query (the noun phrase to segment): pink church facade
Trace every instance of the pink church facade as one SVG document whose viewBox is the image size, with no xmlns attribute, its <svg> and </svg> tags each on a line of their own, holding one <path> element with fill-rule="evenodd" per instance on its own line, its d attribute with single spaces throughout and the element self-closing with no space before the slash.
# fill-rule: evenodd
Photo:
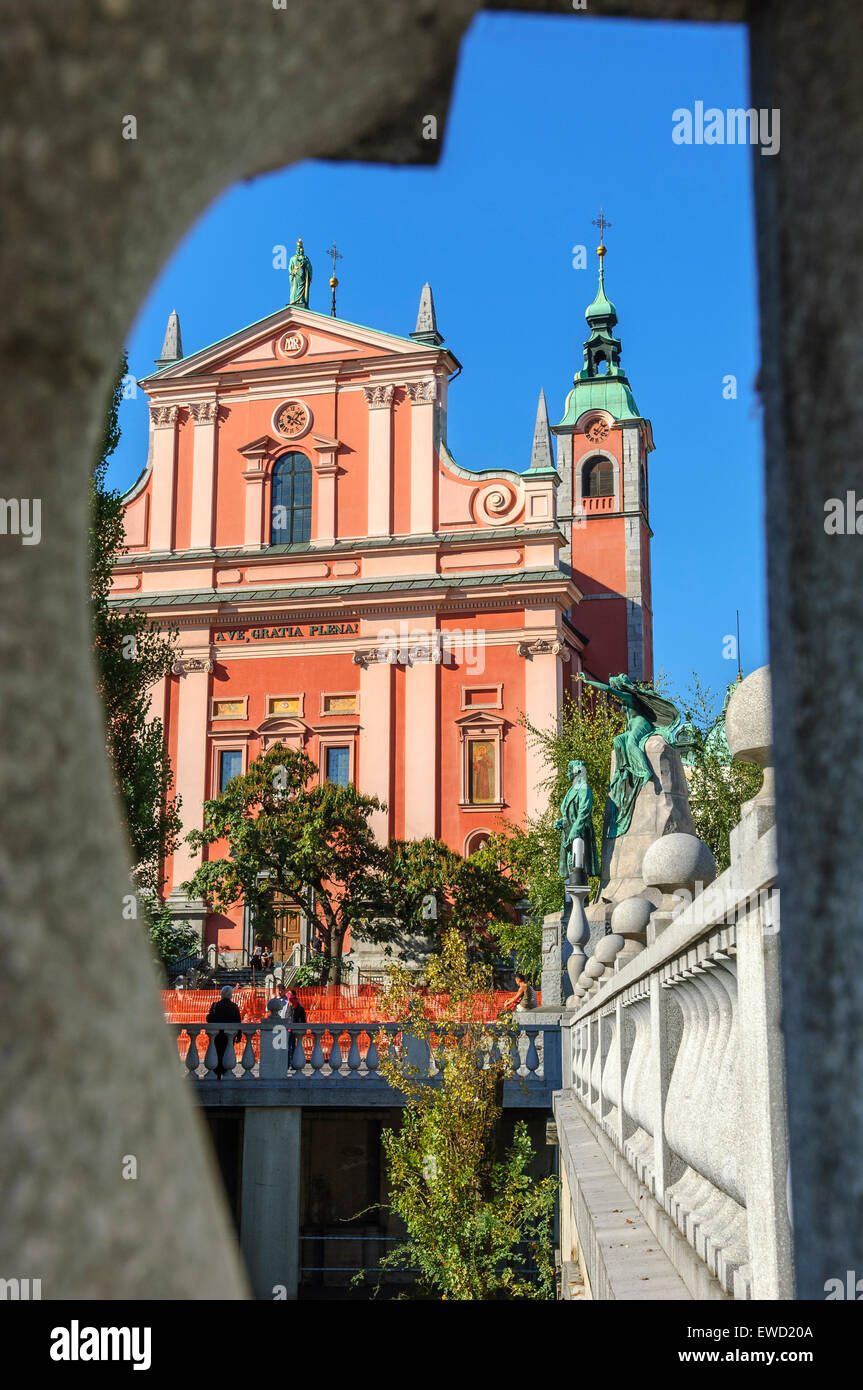
<svg viewBox="0 0 863 1390">
<path fill-rule="evenodd" d="M 351 781 L 387 805 L 374 819 L 380 838 L 438 837 L 466 855 L 490 832 L 543 811 L 545 770 L 520 721 L 523 711 L 535 725 L 551 727 L 586 657 L 576 611 L 582 595 L 562 554 L 570 538 L 558 515 L 558 487 L 543 397 L 529 469 L 472 472 L 455 464 L 446 441 L 447 386 L 461 366 L 437 333 L 430 291 L 425 289 L 416 333 L 401 338 L 292 306 L 185 358 L 169 332 L 159 370 L 141 383 L 150 400 L 149 454 L 144 472 L 125 497 L 127 551 L 116 563 L 113 600 L 145 610 L 152 622 L 180 630 L 174 673 L 153 692 L 152 714 L 163 719 L 185 831 L 201 824 L 204 803 L 276 741 L 305 751 L 323 778 Z M 200 862 L 185 843 L 167 866 L 167 891 L 179 917 L 200 923 L 204 942 L 232 952 L 251 945 L 241 909 L 231 918 L 208 916 L 180 890 Z"/>
</svg>

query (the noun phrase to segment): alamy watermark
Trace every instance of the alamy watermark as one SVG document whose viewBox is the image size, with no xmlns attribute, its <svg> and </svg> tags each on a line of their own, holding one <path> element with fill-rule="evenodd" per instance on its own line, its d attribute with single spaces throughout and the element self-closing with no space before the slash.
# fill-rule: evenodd
<svg viewBox="0 0 863 1390">
<path fill-rule="evenodd" d="M 23 545 L 35 545 L 41 542 L 41 499 L 0 499 L 0 535 L 19 535 Z"/>
<path fill-rule="evenodd" d="M 679 107 L 672 112 L 672 141 L 679 145 L 760 144 L 762 155 L 776 155 L 780 147 L 780 109 L 706 108 L 703 101 L 695 101 L 693 110 Z"/>
</svg>

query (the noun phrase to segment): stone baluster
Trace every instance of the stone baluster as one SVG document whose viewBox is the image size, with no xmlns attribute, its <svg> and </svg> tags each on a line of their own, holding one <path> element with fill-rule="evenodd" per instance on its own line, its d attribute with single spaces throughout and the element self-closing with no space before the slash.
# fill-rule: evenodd
<svg viewBox="0 0 863 1390">
<path fill-rule="evenodd" d="M 253 1043 L 252 1039 L 258 1030 L 257 1025 L 253 1026 L 245 1025 L 242 1030 L 245 1038 L 245 1042 L 241 1062 L 244 1074 L 248 1075 L 253 1071 L 256 1064 Z"/>
<path fill-rule="evenodd" d="M 366 1076 L 377 1076 L 379 1059 L 376 1041 L 376 1034 L 369 1032 L 367 1035 L 369 1039 L 369 1043 L 365 1061 L 366 1071 Z"/>
<path fill-rule="evenodd" d="M 347 1065 L 349 1073 L 356 1074 L 360 1068 L 361 1056 L 359 1046 L 359 1039 L 363 1031 L 362 1027 L 354 1027 L 349 1029 L 351 1039 L 347 1059 Z"/>
<path fill-rule="evenodd" d="M 322 1043 L 323 1034 L 326 1030 L 326 1025 L 313 1025 L 311 1029 L 313 1033 L 314 1041 L 310 1061 L 311 1068 L 313 1073 L 320 1073 L 324 1065 L 325 1060 Z"/>
<path fill-rule="evenodd" d="M 209 1082 L 217 1079 L 215 1074 L 218 1063 L 218 1055 L 216 1051 L 215 1040 L 216 1033 L 219 1031 L 218 1027 L 202 1024 L 202 1028 L 207 1030 L 208 1042 L 204 1060 L 205 1072 L 204 1080 Z"/>
<path fill-rule="evenodd" d="M 567 884 L 571 905 L 567 924 L 566 939 L 568 950 L 566 961 L 567 986 L 567 1002 L 571 1006 L 583 998 L 586 992 L 579 982 L 587 960 L 584 944 L 589 938 L 590 931 L 585 912 L 584 901 L 588 889 L 586 883 L 584 886 Z"/>
<path fill-rule="evenodd" d="M 525 1069 L 525 1073 L 528 1078 L 535 1076 L 539 1072 L 540 1060 L 536 1045 L 536 1041 L 538 1030 L 524 1028 L 524 1032 L 528 1039 L 528 1045 L 524 1063 Z"/>
<path fill-rule="evenodd" d="M 200 1059 L 197 1044 L 198 1028 L 194 1025 L 190 1025 L 182 1031 L 187 1031 L 189 1039 L 189 1045 L 185 1057 L 185 1066 L 190 1075 L 196 1075 L 200 1064 Z"/>
<path fill-rule="evenodd" d="M 293 1055 L 290 1060 L 291 1067 L 295 1074 L 299 1075 L 304 1073 L 307 1062 L 303 1042 L 307 1032 L 307 1028 L 302 1024 L 298 1028 L 294 1028 L 294 1046 Z"/>
<path fill-rule="evenodd" d="M 600 1118 L 604 1128 L 609 1129 L 615 1127 L 620 1094 L 619 1055 L 616 1043 L 617 1027 L 617 1012 L 613 1008 L 609 1011 L 604 1012 L 600 1020 L 600 1027 L 605 1036 L 604 1043 L 604 1058 L 600 1079 Z"/>
<path fill-rule="evenodd" d="M 342 1060 L 342 1052 L 340 1044 L 341 1029 L 334 1025 L 332 1032 L 332 1040 L 329 1057 L 329 1066 L 331 1075 L 336 1076 L 341 1074 Z"/>
</svg>

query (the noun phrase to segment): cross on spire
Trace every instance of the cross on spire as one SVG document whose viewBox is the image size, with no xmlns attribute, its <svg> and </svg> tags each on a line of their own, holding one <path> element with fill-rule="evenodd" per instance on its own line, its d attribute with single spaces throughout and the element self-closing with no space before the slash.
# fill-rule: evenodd
<svg viewBox="0 0 863 1390">
<path fill-rule="evenodd" d="M 338 252 L 336 244 L 334 239 L 332 246 L 326 250 L 325 254 L 331 257 L 332 261 L 333 271 L 332 276 L 329 281 L 331 289 L 331 315 L 336 318 L 336 292 L 339 282 L 336 276 L 336 261 L 343 258 L 342 254 Z"/>
<path fill-rule="evenodd" d="M 612 224 L 604 216 L 604 211 L 601 206 L 600 218 L 592 220 L 592 224 L 600 229 L 600 245 L 597 249 L 597 254 L 602 258 L 606 251 L 604 243 L 604 233 L 606 229 L 611 228 Z"/>
</svg>

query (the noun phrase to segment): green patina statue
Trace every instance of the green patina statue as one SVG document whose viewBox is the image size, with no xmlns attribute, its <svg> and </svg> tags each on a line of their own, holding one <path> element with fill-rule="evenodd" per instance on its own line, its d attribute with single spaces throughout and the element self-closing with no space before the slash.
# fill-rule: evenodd
<svg viewBox="0 0 863 1390">
<path fill-rule="evenodd" d="M 304 251 L 302 239 L 298 239 L 296 254 L 290 259 L 289 270 L 291 293 L 289 305 L 309 309 L 309 295 L 312 277 L 312 266 Z"/>
<path fill-rule="evenodd" d="M 599 876 L 600 864 L 592 818 L 594 795 L 587 781 L 587 768 L 580 759 L 568 762 L 567 771 L 571 785 L 565 794 L 560 809 L 560 815 L 553 828 L 561 832 L 559 867 L 560 878 L 567 879 L 573 866 L 572 859 L 575 840 L 582 839 L 584 846 L 584 868 L 587 876 Z"/>
<path fill-rule="evenodd" d="M 681 723 L 681 716 L 676 706 L 648 685 L 637 685 L 625 674 L 611 676 L 608 685 L 580 675 L 584 683 L 606 692 L 622 705 L 626 721 L 625 729 L 613 740 L 614 764 L 605 819 L 604 837 L 613 838 L 625 834 L 631 823 L 636 800 L 641 788 L 651 781 L 653 775 L 644 750 L 647 739 L 654 733 L 662 735 L 669 744 L 673 744 L 676 731 Z"/>
</svg>

